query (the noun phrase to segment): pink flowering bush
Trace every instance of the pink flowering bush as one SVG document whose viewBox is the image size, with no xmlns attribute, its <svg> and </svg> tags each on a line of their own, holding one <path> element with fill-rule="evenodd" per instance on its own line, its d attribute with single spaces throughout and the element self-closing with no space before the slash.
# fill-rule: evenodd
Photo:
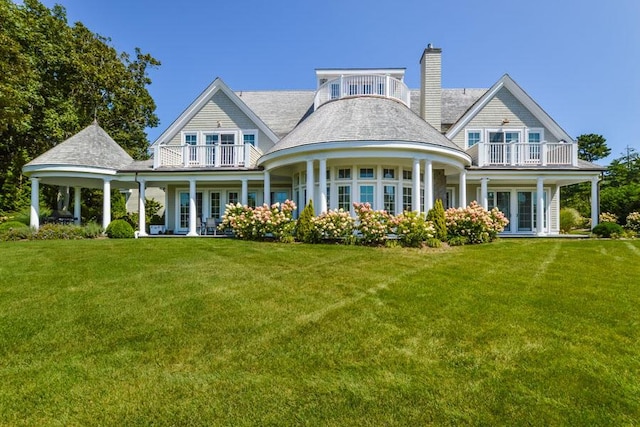
<svg viewBox="0 0 640 427">
<path fill-rule="evenodd" d="M 353 235 L 355 219 L 350 216 L 350 213 L 341 209 L 336 210 L 330 210 L 317 217 L 313 218 L 312 222 L 317 233 L 321 238 L 332 240 L 341 240 L 350 239 Z"/>
<path fill-rule="evenodd" d="M 278 241 L 288 240 L 292 235 L 295 223 L 293 219 L 293 212 L 296 208 L 295 202 L 288 200 L 281 204 L 277 203 L 270 206 L 266 204 L 253 208 L 239 204 L 228 204 L 219 227 L 220 230 L 231 229 L 236 237 L 249 240 L 261 240 L 267 237 L 272 237 Z"/>
<path fill-rule="evenodd" d="M 357 224 L 356 229 L 360 234 L 360 243 L 367 245 L 383 245 L 387 239 L 390 232 L 390 223 L 391 215 L 383 210 L 372 210 L 370 203 L 355 203 L 353 204 L 357 217 Z"/>
<path fill-rule="evenodd" d="M 426 241 L 435 237 L 435 227 L 431 221 L 427 221 L 424 215 L 411 211 L 406 211 L 401 214 L 390 218 L 389 223 L 394 230 L 398 240 L 402 246 L 413 247 L 420 247 Z"/>
<path fill-rule="evenodd" d="M 449 238 L 465 239 L 469 243 L 483 243 L 492 241 L 497 237 L 498 233 L 502 232 L 509 222 L 502 212 L 495 208 L 490 211 L 486 210 L 476 202 L 474 200 L 467 208 L 450 208 L 445 213 L 448 234 Z"/>
</svg>

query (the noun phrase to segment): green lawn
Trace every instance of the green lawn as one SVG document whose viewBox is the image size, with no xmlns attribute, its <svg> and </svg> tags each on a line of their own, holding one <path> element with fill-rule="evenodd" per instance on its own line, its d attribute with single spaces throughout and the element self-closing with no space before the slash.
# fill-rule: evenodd
<svg viewBox="0 0 640 427">
<path fill-rule="evenodd" d="M 218 239 L 172 239 L 16 242 L 0 243 L 0 425 L 358 425 L 634 425 L 640 423 L 640 241 L 512 239 L 486 245 L 424 250 L 270 244 Z"/>
</svg>

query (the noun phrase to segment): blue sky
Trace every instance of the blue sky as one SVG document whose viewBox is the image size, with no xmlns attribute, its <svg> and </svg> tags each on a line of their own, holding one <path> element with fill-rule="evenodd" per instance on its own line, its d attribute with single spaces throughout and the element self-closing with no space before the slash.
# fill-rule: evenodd
<svg viewBox="0 0 640 427">
<path fill-rule="evenodd" d="M 70 24 L 80 20 L 92 31 L 111 38 L 116 50 L 132 52 L 136 46 L 158 58 L 163 65 L 150 73 L 153 83 L 149 89 L 157 104 L 160 127 L 148 131 L 151 142 L 217 77 L 221 77 L 233 90 L 314 89 L 314 69 L 330 67 L 407 67 L 406 82 L 412 89 L 419 86 L 419 57 L 428 43 L 443 49 L 443 87 L 488 88 L 507 72 L 573 137 L 586 133 L 603 134 L 612 150 L 612 158 L 619 157 L 627 145 L 640 150 L 640 137 L 633 135 L 640 113 L 640 0 L 546 0 L 528 1 L 506 0 L 397 0 L 393 2 L 344 0 L 313 2 L 301 0 L 252 0 L 210 1 L 122 0 L 43 0 L 44 5 L 61 4 L 66 7 Z"/>
</svg>

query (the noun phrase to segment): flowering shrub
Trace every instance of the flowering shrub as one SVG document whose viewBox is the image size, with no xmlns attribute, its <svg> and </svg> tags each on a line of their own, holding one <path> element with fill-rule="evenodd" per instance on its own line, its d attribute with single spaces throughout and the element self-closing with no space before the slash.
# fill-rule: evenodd
<svg viewBox="0 0 640 427">
<path fill-rule="evenodd" d="M 461 237 L 467 239 L 468 243 L 481 243 L 493 241 L 509 222 L 502 212 L 495 208 L 490 211 L 486 210 L 476 202 L 474 200 L 467 208 L 450 208 L 445 213 L 449 237 Z"/>
<path fill-rule="evenodd" d="M 292 218 L 292 213 L 296 208 L 295 202 L 288 200 L 281 204 L 277 203 L 270 206 L 266 205 L 260 206 L 253 208 L 239 204 L 227 204 L 219 229 L 224 230 L 229 228 L 233 230 L 235 236 L 242 239 L 253 240 L 261 240 L 268 236 L 270 236 L 279 241 L 285 240 L 292 235 L 295 223 Z"/>
<path fill-rule="evenodd" d="M 618 222 L 618 218 L 615 214 L 607 212 L 604 212 L 599 215 L 599 223 L 608 222 L 612 223 L 616 223 Z"/>
<path fill-rule="evenodd" d="M 626 228 L 633 231 L 637 233 L 640 233 L 640 212 L 631 212 L 626 218 Z"/>
<path fill-rule="evenodd" d="M 410 211 L 406 211 L 401 214 L 391 217 L 389 221 L 390 225 L 395 228 L 396 233 L 398 240 L 402 246 L 414 247 L 418 247 L 428 240 L 434 238 L 435 234 L 435 228 L 432 222 L 426 220 L 424 215 Z"/>
<path fill-rule="evenodd" d="M 341 209 L 336 210 L 330 210 L 312 219 L 313 223 L 316 230 L 317 234 L 323 238 L 333 240 L 342 240 L 351 238 L 353 234 L 355 221 L 350 215 L 350 213 Z"/>
<path fill-rule="evenodd" d="M 377 211 L 372 209 L 370 203 L 354 203 L 353 205 L 358 218 L 356 229 L 361 233 L 360 243 L 367 245 L 379 245 L 384 244 L 390 231 L 389 224 L 391 217 L 386 211 L 382 210 Z"/>
</svg>

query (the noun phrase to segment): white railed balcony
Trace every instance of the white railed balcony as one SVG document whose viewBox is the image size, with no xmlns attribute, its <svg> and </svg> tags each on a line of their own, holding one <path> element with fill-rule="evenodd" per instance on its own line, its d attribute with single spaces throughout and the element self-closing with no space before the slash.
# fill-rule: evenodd
<svg viewBox="0 0 640 427">
<path fill-rule="evenodd" d="M 578 156 L 578 147 L 576 143 L 550 143 L 546 142 L 538 143 L 477 143 L 478 146 L 478 166 L 577 166 Z"/>
<path fill-rule="evenodd" d="M 314 101 L 314 108 L 316 109 L 321 105 L 329 101 L 349 97 L 374 96 L 391 98 L 399 100 L 410 108 L 410 92 L 407 86 L 402 81 L 390 76 L 373 74 L 371 75 L 347 75 L 331 80 L 324 84 L 317 90 Z"/>
<path fill-rule="evenodd" d="M 187 168 L 192 167 L 196 168 L 209 167 L 242 167 L 251 168 L 255 167 L 258 159 L 262 154 L 258 149 L 249 144 L 242 144 L 238 145 L 224 144 L 190 145 L 187 144 L 183 145 L 160 145 L 156 146 L 154 154 L 154 168 L 165 167 L 182 167 Z"/>
</svg>

